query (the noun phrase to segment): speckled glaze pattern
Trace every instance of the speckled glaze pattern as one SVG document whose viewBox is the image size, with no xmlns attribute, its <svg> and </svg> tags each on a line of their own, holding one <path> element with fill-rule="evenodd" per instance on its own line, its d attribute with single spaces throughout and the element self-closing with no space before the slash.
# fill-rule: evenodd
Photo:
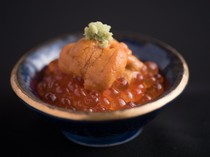
<svg viewBox="0 0 210 157">
<path fill-rule="evenodd" d="M 140 132 L 139 130 L 146 124 L 153 119 L 166 104 L 168 104 L 182 92 L 188 82 L 189 74 L 188 68 L 186 63 L 182 56 L 174 49 L 168 45 L 162 42 L 152 38 L 134 33 L 119 32 L 114 35 L 117 40 L 125 42 L 135 55 L 143 61 L 149 60 L 157 63 L 160 69 L 170 83 L 169 88 L 164 93 L 164 94 L 157 99 L 145 105 L 129 109 L 103 113 L 95 113 L 75 112 L 62 109 L 45 103 L 37 97 L 34 90 L 30 85 L 30 83 L 38 72 L 50 62 L 58 57 L 63 46 L 71 42 L 74 42 L 81 38 L 81 34 L 71 34 L 60 37 L 45 43 L 33 49 L 21 58 L 14 68 L 11 77 L 11 85 L 16 93 L 25 103 L 29 107 L 41 115 L 58 125 L 66 137 L 71 140 L 82 145 L 98 147 L 116 145 L 130 140 L 137 136 Z"/>
</svg>

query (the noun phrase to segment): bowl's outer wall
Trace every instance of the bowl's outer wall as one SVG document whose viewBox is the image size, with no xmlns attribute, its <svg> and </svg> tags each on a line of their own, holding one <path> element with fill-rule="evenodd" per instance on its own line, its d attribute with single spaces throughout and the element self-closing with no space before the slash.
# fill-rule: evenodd
<svg viewBox="0 0 210 157">
<path fill-rule="evenodd" d="M 156 117 L 158 113 L 162 110 L 162 108 L 149 113 L 144 115 L 127 119 L 114 120 L 104 121 L 78 121 L 66 119 L 58 118 L 42 112 L 33 108 L 31 109 L 35 111 L 43 118 L 43 119 L 48 121 L 57 125 L 59 129 L 70 133 L 76 135 L 83 136 L 104 137 L 112 136 L 116 135 L 121 134 L 135 130 L 139 130 L 141 128 L 146 124 Z M 28 106 L 27 104 L 24 105 Z"/>
</svg>

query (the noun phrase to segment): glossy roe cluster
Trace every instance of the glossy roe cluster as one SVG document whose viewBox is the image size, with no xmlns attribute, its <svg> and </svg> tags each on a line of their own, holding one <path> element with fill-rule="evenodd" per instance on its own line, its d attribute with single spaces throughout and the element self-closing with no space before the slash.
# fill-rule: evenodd
<svg viewBox="0 0 210 157">
<path fill-rule="evenodd" d="M 163 93 L 164 89 L 163 85 L 164 81 L 163 77 L 159 73 L 158 66 L 153 62 L 145 62 L 145 65 L 137 76 L 137 77 L 132 79 L 130 83 L 124 78 L 120 78 L 116 80 L 110 88 L 100 92 L 93 90 L 86 90 L 83 85 L 84 81 L 81 77 L 76 77 L 67 75 L 63 73 L 59 70 L 57 59 L 56 61 L 51 62 L 47 68 L 43 72 L 43 79 L 39 82 L 37 86 L 37 90 L 38 94 L 42 100 L 50 104 L 60 107 L 73 110 L 93 112 L 111 111 L 116 110 L 129 108 L 144 104 L 149 101 L 153 100 L 159 96 Z"/>
</svg>

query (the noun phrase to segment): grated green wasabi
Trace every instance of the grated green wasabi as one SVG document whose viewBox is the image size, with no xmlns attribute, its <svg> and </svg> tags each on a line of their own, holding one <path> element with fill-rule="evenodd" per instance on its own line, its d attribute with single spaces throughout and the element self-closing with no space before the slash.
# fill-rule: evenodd
<svg viewBox="0 0 210 157">
<path fill-rule="evenodd" d="M 110 31 L 111 28 L 112 27 L 99 21 L 95 22 L 93 22 L 89 23 L 87 27 L 85 27 L 84 31 L 84 35 L 86 39 L 89 39 L 99 41 L 101 47 L 104 48 L 108 46 L 110 41 L 113 39 L 112 35 L 113 35 Z"/>
</svg>

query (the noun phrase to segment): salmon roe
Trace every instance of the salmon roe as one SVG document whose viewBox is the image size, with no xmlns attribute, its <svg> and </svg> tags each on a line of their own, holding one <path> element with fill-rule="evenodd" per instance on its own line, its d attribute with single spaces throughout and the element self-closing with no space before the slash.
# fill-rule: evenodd
<svg viewBox="0 0 210 157">
<path fill-rule="evenodd" d="M 151 61 L 145 62 L 145 65 L 136 77 L 129 82 L 124 78 L 120 78 L 116 80 L 110 88 L 105 90 L 102 92 L 84 89 L 83 83 L 84 83 L 83 79 L 79 77 L 75 77 L 67 75 L 61 72 L 58 67 L 58 61 L 54 59 L 41 73 L 42 76 L 38 82 L 35 87 L 38 95 L 43 101 L 53 105 L 67 109 L 81 111 L 96 112 L 109 111 L 130 108 L 140 105 L 144 104 L 156 98 L 161 95 L 164 91 L 164 84 L 165 80 L 159 72 L 157 64 Z"/>
</svg>

